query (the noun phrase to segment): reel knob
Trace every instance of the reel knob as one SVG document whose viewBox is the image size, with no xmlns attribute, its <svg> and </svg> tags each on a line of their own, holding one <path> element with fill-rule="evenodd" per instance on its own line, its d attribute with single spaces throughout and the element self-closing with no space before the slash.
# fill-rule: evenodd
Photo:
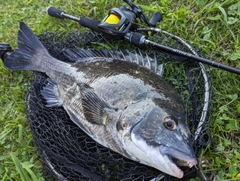
<svg viewBox="0 0 240 181">
<path fill-rule="evenodd" d="M 160 13 L 156 12 L 154 12 L 149 22 L 149 24 L 153 27 L 155 27 L 157 23 L 161 21 L 162 19 L 162 15 Z"/>
</svg>

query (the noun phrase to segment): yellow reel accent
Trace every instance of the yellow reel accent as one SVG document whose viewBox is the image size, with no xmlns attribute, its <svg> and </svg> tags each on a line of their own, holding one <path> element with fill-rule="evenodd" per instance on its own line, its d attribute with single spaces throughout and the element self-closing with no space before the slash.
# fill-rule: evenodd
<svg viewBox="0 0 240 181">
<path fill-rule="evenodd" d="M 117 15 L 113 14 L 110 14 L 106 20 L 104 21 L 107 22 L 109 24 L 117 24 L 120 20 L 120 19 Z"/>
</svg>

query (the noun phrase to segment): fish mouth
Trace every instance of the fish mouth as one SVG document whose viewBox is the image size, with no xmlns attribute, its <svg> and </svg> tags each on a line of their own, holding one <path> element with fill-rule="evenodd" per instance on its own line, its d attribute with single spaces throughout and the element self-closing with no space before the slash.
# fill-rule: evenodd
<svg viewBox="0 0 240 181">
<path fill-rule="evenodd" d="M 177 178 L 182 178 L 184 174 L 183 171 L 177 166 L 187 166 L 190 168 L 191 168 L 197 164 L 197 160 L 195 156 L 189 155 L 185 153 L 181 152 L 181 151 L 174 148 L 162 145 L 161 144 L 159 148 L 161 155 L 162 153 L 163 157 L 168 164 L 169 164 L 170 168 Z"/>
</svg>

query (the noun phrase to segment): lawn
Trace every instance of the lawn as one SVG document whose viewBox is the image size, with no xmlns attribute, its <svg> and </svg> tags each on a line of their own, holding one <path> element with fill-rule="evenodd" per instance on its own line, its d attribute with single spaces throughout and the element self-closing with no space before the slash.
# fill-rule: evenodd
<svg viewBox="0 0 240 181">
<path fill-rule="evenodd" d="M 240 2 L 236 0 L 207 1 L 201 0 L 180 1 L 168 0 L 155 1 L 145 0 L 134 1 L 145 10 L 147 15 L 151 14 L 151 11 L 157 11 L 163 14 L 164 19 L 158 26 L 165 30 L 183 38 L 189 42 L 195 47 L 200 50 L 202 55 L 207 58 L 240 69 Z M 6 70 L 0 60 L 0 153 L 0 180 L 25 180 L 22 178 L 33 180 L 43 180 L 42 176 L 41 165 L 38 159 L 26 118 L 25 111 L 25 98 L 28 82 L 31 72 L 22 72 L 24 71 L 13 72 Z M 213 80 L 213 85 L 214 104 L 212 116 L 212 124 L 211 133 L 213 140 L 213 147 L 202 150 L 203 172 L 213 171 L 215 180 L 240 180 L 240 76 L 232 73 L 215 68 L 211 68 L 211 72 Z M 113 1 L 108 0 L 72 1 L 50 0 L 41 2 L 36 0 L 6 0 L 1 2 L 0 17 L 0 43 L 9 43 L 13 48 L 17 48 L 17 33 L 19 26 L 19 21 L 25 21 L 37 35 L 43 31 L 55 31 L 79 29 L 81 27 L 76 23 L 71 21 L 55 19 L 48 16 L 45 11 L 47 6 L 54 6 L 66 10 L 67 13 L 79 16 L 85 16 L 97 19 L 102 19 L 112 7 L 118 7 L 124 3 L 121 0 Z M 198 177 L 192 180 L 199 180 Z"/>
</svg>

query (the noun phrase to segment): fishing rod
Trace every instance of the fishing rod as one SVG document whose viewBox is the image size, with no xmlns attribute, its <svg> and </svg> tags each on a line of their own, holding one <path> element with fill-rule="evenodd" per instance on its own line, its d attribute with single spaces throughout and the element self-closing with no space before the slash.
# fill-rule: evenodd
<svg viewBox="0 0 240 181">
<path fill-rule="evenodd" d="M 204 58 L 197 56 L 187 52 L 182 51 L 151 41 L 144 35 L 138 32 L 137 31 L 137 19 L 146 24 L 149 28 L 149 30 L 153 30 L 157 23 L 162 20 L 162 16 L 159 12 L 154 12 L 150 20 L 148 21 L 141 8 L 129 0 L 123 0 L 131 7 L 129 8 L 122 6 L 119 8 L 112 8 L 109 12 L 107 16 L 101 21 L 97 20 L 93 20 L 85 17 L 80 17 L 80 18 L 67 14 L 63 11 L 55 8 L 56 7 L 48 7 L 47 12 L 50 16 L 63 19 L 66 18 L 78 22 L 81 26 L 86 27 L 94 31 L 102 33 L 113 38 L 124 38 L 137 47 L 142 48 L 146 46 L 150 46 L 155 49 L 176 55 L 180 56 L 200 62 L 218 68 L 234 73 L 239 74 L 240 76 L 240 69 L 229 66 Z"/>
</svg>

